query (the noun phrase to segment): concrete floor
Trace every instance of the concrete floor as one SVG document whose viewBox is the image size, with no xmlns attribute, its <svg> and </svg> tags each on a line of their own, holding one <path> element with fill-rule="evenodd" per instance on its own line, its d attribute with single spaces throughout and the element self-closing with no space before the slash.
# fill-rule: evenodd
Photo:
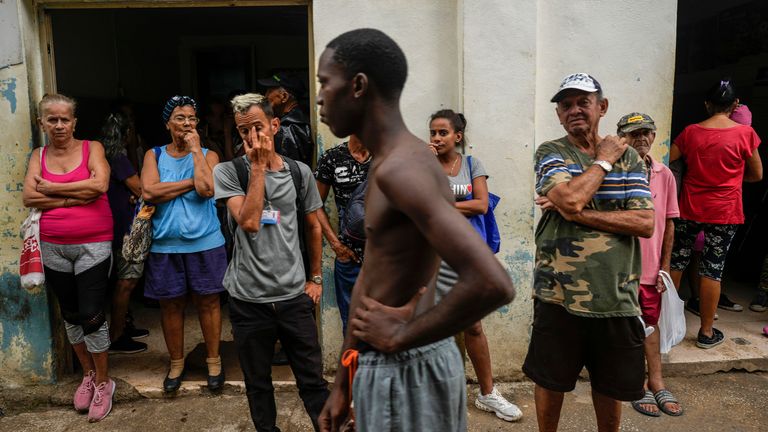
<svg viewBox="0 0 768 432">
<path fill-rule="evenodd" d="M 703 350 L 695 346 L 699 325 L 699 317 L 686 311 L 687 334 L 683 342 L 673 348 L 665 358 L 665 369 L 669 375 L 694 375 L 734 369 L 757 370 L 768 370 L 768 338 L 762 335 L 762 328 L 768 324 L 768 312 L 759 313 L 749 310 L 749 304 L 756 292 L 754 285 L 725 280 L 723 284 L 723 290 L 732 301 L 743 306 L 744 311 L 736 312 L 718 309 L 719 319 L 715 321 L 714 326 L 724 332 L 725 340 L 721 345 L 709 350 Z M 680 295 L 685 299 L 689 296 L 687 288 L 683 288 Z"/>
<path fill-rule="evenodd" d="M 762 327 L 768 323 L 768 313 L 758 313 L 750 311 L 748 306 L 754 294 L 754 286 L 726 281 L 723 286 L 732 300 L 744 306 L 744 312 L 732 312 L 718 309 L 719 319 L 715 325 L 725 333 L 726 340 L 722 345 L 710 350 L 701 350 L 694 345 L 699 323 L 698 317 L 686 312 L 688 331 L 685 340 L 664 357 L 666 375 L 689 376 L 735 369 L 768 371 L 768 339 L 761 334 Z M 161 384 L 167 371 L 168 357 L 160 326 L 159 309 L 147 307 L 136 303 L 133 307 L 136 325 L 150 329 L 150 337 L 141 340 L 149 345 L 148 351 L 138 354 L 110 356 L 111 375 L 123 380 L 137 389 L 144 397 L 162 397 Z M 189 304 L 185 326 L 185 352 L 187 356 L 186 376 L 180 394 L 197 394 L 205 384 L 206 369 L 205 362 L 205 348 L 195 309 Z M 242 388 L 242 376 L 233 342 L 226 305 L 223 311 L 221 354 L 228 384 Z M 273 378 L 277 387 L 293 387 L 293 376 L 288 366 L 273 367 Z M 687 288 L 681 289 L 681 297 L 688 297 Z"/>
<path fill-rule="evenodd" d="M 0 419 L 0 430 L 5 431 L 96 432 L 101 431 L 127 432 L 134 431 L 172 432 L 225 431 L 253 431 L 245 395 L 226 391 L 224 395 L 213 397 L 191 397 L 168 399 L 146 399 L 139 401 L 115 404 L 113 411 L 104 421 L 96 424 L 87 423 L 85 416 L 76 414 L 71 408 L 52 408 L 12 415 Z M 667 386 L 680 400 L 685 411 L 684 416 L 651 418 L 635 412 L 628 403 L 624 404 L 621 431 L 646 432 L 690 431 L 701 432 L 750 432 L 765 431 L 768 415 L 765 404 L 768 399 L 768 373 L 731 372 L 694 377 L 680 377 L 667 379 Z M 500 384 L 502 393 L 521 407 L 525 417 L 518 423 L 509 423 L 499 420 L 492 414 L 481 412 L 473 406 L 474 396 L 468 398 L 469 432 L 508 431 L 532 432 L 537 430 L 533 397 L 533 387 L 530 383 Z M 588 382 L 578 382 L 576 390 L 566 396 L 560 423 L 560 432 L 587 432 L 596 430 Z M 278 410 L 278 426 L 285 432 L 312 431 L 310 423 L 296 391 L 281 391 L 276 394 Z M 476 386 L 469 386 L 469 394 L 473 395 L 477 390 Z"/>
<path fill-rule="evenodd" d="M 160 324 L 160 310 L 133 303 L 132 309 L 137 327 L 147 328 L 151 331 L 148 337 L 140 340 L 148 345 L 148 351 L 136 354 L 110 354 L 110 374 L 125 381 L 136 388 L 139 393 L 147 397 L 162 397 L 162 382 L 167 372 L 169 359 Z M 184 350 L 186 357 L 185 378 L 180 394 L 199 392 L 201 386 L 206 385 L 207 366 L 205 362 L 206 354 L 205 347 L 195 308 L 190 302 L 186 311 Z M 224 306 L 222 310 L 222 341 L 220 350 L 227 383 L 241 387 L 243 378 L 233 340 L 228 313 L 228 307 Z M 288 366 L 275 366 L 273 370 L 273 379 L 277 387 L 286 385 L 294 386 L 293 374 Z"/>
</svg>

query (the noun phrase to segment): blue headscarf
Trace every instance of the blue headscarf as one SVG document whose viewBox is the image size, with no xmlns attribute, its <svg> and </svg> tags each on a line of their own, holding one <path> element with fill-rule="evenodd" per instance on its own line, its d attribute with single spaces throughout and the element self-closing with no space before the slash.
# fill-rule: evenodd
<svg viewBox="0 0 768 432">
<path fill-rule="evenodd" d="M 170 98 L 166 103 L 162 113 L 163 122 L 166 123 L 170 120 L 171 115 L 173 111 L 176 107 L 187 106 L 192 106 L 197 112 L 197 105 L 194 99 L 188 96 L 183 96 L 177 95 Z"/>
</svg>

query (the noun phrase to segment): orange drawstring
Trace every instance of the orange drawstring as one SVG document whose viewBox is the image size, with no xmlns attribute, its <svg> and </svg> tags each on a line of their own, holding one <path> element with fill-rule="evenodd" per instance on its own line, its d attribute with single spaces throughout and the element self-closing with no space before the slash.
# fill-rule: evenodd
<svg viewBox="0 0 768 432">
<path fill-rule="evenodd" d="M 358 360 L 359 352 L 354 349 L 347 349 L 343 354 L 341 360 L 343 366 L 348 368 L 349 374 L 349 395 L 348 399 L 351 405 L 352 399 L 352 385 L 354 377 L 358 364 Z"/>
</svg>

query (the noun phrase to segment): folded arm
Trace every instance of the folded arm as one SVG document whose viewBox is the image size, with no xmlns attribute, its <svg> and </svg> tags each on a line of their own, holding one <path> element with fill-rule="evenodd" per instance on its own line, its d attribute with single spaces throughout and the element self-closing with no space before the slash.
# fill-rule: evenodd
<svg viewBox="0 0 768 432">
<path fill-rule="evenodd" d="M 203 155 L 202 149 L 192 152 L 194 168 L 193 177 L 194 187 L 196 191 L 201 197 L 208 198 L 213 197 L 214 193 L 214 185 L 213 181 L 212 168 L 219 162 L 219 158 L 216 152 L 212 151 L 208 151 L 206 155 Z"/>
<path fill-rule="evenodd" d="M 488 209 L 489 193 L 487 183 L 487 178 L 484 176 L 473 178 L 472 183 L 472 195 L 474 197 L 470 200 L 460 201 L 455 203 L 455 207 L 466 217 L 469 217 L 477 215 L 486 214 Z"/>
<path fill-rule="evenodd" d="M 106 159 L 103 146 L 98 141 L 91 141 L 89 147 L 89 152 L 88 169 L 91 174 L 88 179 L 72 182 L 64 183 L 52 182 L 42 179 L 39 175 L 35 177 L 37 184 L 36 189 L 43 194 L 50 196 L 57 196 L 69 198 L 74 198 L 82 200 L 92 200 L 97 198 L 106 192 L 109 186 L 110 168 Z"/>
<path fill-rule="evenodd" d="M 577 214 L 581 212 L 592 199 L 594 195 L 602 184 L 606 174 L 602 168 L 593 164 L 582 174 L 573 178 L 569 181 L 557 184 L 547 192 L 546 197 L 559 209 L 564 213 Z"/>
<path fill-rule="evenodd" d="M 143 168 L 141 174 L 142 196 L 145 201 L 157 204 L 169 201 L 181 195 L 194 189 L 194 180 L 191 178 L 173 182 L 161 182 L 158 170 L 157 162 L 154 150 L 151 149 L 145 153 Z"/>
<path fill-rule="evenodd" d="M 32 153 L 28 163 L 28 167 L 24 182 L 22 196 L 24 206 L 30 208 L 36 208 L 44 210 L 55 208 L 64 207 L 68 201 L 65 197 L 55 196 L 49 196 L 37 191 L 37 182 L 36 178 L 41 175 L 40 154 L 41 148 L 36 148 Z"/>
<path fill-rule="evenodd" d="M 601 211 L 586 209 L 570 218 L 565 217 L 577 223 L 610 233 L 648 238 L 653 235 L 654 227 L 654 210 L 631 210 Z"/>
</svg>

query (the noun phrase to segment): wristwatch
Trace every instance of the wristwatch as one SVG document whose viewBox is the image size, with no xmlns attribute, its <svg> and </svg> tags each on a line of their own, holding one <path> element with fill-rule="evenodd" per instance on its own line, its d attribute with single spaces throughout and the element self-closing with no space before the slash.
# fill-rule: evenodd
<svg viewBox="0 0 768 432">
<path fill-rule="evenodd" d="M 318 285 L 322 285 L 323 281 L 322 276 L 318 275 L 314 275 L 311 279 L 312 282 Z"/>
<path fill-rule="evenodd" d="M 603 160 L 597 160 L 592 163 L 592 165 L 597 165 L 601 167 L 606 173 L 608 173 L 612 171 L 612 164 L 607 161 Z"/>
</svg>

